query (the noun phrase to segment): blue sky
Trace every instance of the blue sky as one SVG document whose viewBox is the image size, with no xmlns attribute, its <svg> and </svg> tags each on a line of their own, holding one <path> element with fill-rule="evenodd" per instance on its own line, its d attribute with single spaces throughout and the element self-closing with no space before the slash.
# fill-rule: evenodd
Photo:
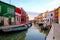
<svg viewBox="0 0 60 40">
<path fill-rule="evenodd" d="M 44 12 L 47 10 L 51 11 L 52 10 L 55 8 L 59 7 L 60 5 L 60 0 L 11 0 L 11 4 L 17 6 L 18 7 L 22 7 L 25 11 L 32 12 L 36 12 L 38 12 L 34 14 L 34 13 L 33 14 L 35 15 L 30 15 L 28 12 L 28 14 L 31 18 L 32 20 L 33 18 L 33 17 L 37 16 L 39 13 Z M 9 3 L 9 0 L 1 0 L 8 3 Z"/>
</svg>

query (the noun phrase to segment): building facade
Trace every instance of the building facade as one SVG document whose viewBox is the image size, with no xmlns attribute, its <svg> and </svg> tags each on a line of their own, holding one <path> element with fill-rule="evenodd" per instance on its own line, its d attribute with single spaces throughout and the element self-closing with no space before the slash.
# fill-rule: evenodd
<svg viewBox="0 0 60 40">
<path fill-rule="evenodd" d="M 21 9 L 21 24 L 25 24 L 26 22 L 26 13 L 22 7 Z"/>
<path fill-rule="evenodd" d="M 58 7 L 58 22 L 60 25 L 60 7 Z"/>
<path fill-rule="evenodd" d="M 21 9 L 17 7 L 15 9 L 15 19 L 16 25 L 20 25 L 21 21 Z"/>
<path fill-rule="evenodd" d="M 55 16 L 54 11 L 51 11 L 49 12 L 48 13 L 46 16 L 47 25 L 51 25 L 52 23 L 53 21 L 54 23 L 54 14 Z"/>
<path fill-rule="evenodd" d="M 15 6 L 5 3 L 1 1 L 0 2 L 0 26 L 5 26 L 10 25 L 14 25 L 14 17 L 15 13 L 14 10 Z"/>
</svg>

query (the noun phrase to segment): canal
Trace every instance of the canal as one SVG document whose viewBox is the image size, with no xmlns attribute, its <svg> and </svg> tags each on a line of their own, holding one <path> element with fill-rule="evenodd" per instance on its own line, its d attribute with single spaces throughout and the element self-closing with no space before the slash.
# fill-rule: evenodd
<svg viewBox="0 0 60 40">
<path fill-rule="evenodd" d="M 13 32 L 8 33 L 0 32 L 0 40 L 45 40 L 46 35 L 43 30 L 42 32 L 40 28 L 38 25 L 34 24 L 33 23 L 32 27 L 29 28 L 29 29 L 22 31 L 13 33 Z"/>
</svg>

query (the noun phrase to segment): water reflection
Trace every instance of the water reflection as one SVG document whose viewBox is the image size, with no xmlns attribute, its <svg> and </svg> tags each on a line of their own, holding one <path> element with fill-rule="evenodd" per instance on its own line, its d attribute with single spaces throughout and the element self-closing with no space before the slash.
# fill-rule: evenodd
<svg viewBox="0 0 60 40">
<path fill-rule="evenodd" d="M 0 40 L 24 40 L 24 39 L 26 35 L 26 32 L 28 31 L 22 31 L 24 32 L 19 32 L 15 33 L 11 32 L 9 33 L 5 33 L 1 32 L 0 35 Z"/>
<path fill-rule="evenodd" d="M 27 30 L 22 31 L 14 33 L 4 33 L 0 32 L 0 40 L 45 40 L 46 35 L 44 34 L 44 30 L 40 30 L 42 29 L 36 24 L 32 24 L 34 25 Z"/>
<path fill-rule="evenodd" d="M 34 28 L 35 26 L 40 32 L 45 34 L 46 36 L 48 32 L 49 31 L 45 29 L 41 29 L 41 27 L 36 24 L 34 24 Z"/>
<path fill-rule="evenodd" d="M 30 28 L 29 28 L 25 38 L 25 40 L 45 40 L 45 36 L 47 36 L 39 31 L 40 30 L 38 26 L 36 24 L 32 24 L 34 25 Z"/>
</svg>

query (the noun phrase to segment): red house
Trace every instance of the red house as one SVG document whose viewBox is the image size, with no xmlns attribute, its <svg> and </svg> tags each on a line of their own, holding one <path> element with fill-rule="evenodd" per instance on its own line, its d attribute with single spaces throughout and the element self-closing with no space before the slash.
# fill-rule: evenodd
<svg viewBox="0 0 60 40">
<path fill-rule="evenodd" d="M 26 12 L 21 8 L 17 8 L 16 6 L 15 11 L 15 15 L 16 21 L 15 19 L 16 25 L 22 24 L 25 24 L 26 22 L 26 14 L 25 16 Z"/>
<path fill-rule="evenodd" d="M 21 7 L 21 24 L 25 24 L 26 22 L 26 13 Z"/>
<path fill-rule="evenodd" d="M 15 19 L 16 25 L 20 25 L 21 19 L 21 9 L 16 7 L 15 10 Z"/>
<path fill-rule="evenodd" d="M 55 16 L 54 14 L 54 19 L 57 24 L 58 22 L 58 8 L 54 10 Z"/>
</svg>

